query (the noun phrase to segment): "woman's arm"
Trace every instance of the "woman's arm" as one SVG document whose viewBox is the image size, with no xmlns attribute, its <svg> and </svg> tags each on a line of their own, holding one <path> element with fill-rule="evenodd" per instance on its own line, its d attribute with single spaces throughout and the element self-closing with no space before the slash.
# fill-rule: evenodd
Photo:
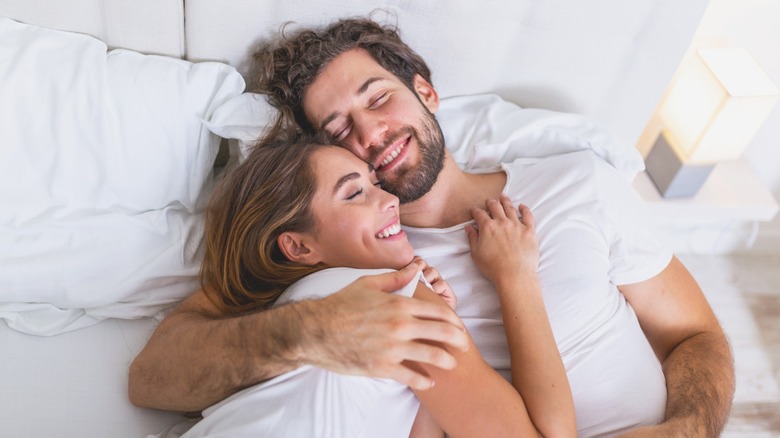
<svg viewBox="0 0 780 438">
<path fill-rule="evenodd" d="M 444 438 L 444 432 L 438 424 L 436 420 L 427 410 L 423 405 L 420 405 L 418 412 L 409 435 L 409 438 Z"/>
<path fill-rule="evenodd" d="M 415 391 L 423 406 L 450 437 L 471 437 L 475 436 L 508 437 L 537 435 L 538 431 L 529 416 L 523 399 L 511 385 L 485 362 L 469 336 L 469 348 L 467 352 L 449 350 L 459 363 L 454 369 L 445 371 L 422 364 L 407 364 L 429 375 L 435 384 L 431 389 Z M 427 287 L 421 284 L 414 293 L 414 298 L 446 306 L 443 300 Z"/>
<path fill-rule="evenodd" d="M 508 197 L 502 196 L 500 200 L 487 200 L 486 210 L 476 209 L 472 211 L 477 227 L 466 227 L 473 259 L 483 274 L 495 284 L 502 306 L 502 315 L 510 352 L 512 371 L 512 384 L 521 395 L 526 405 L 530 417 L 541 435 L 576 436 L 576 419 L 571 391 L 545 308 L 540 285 L 536 273 L 539 261 L 539 252 L 534 227 L 533 217 L 528 207 L 520 206 L 520 217 Z"/>
</svg>

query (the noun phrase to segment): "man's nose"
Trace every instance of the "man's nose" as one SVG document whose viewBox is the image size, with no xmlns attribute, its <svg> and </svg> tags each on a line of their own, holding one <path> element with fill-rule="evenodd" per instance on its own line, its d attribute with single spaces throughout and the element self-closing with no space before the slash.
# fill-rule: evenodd
<svg viewBox="0 0 780 438">
<path fill-rule="evenodd" d="M 360 114 L 361 115 L 353 118 L 354 127 L 358 133 L 358 139 L 359 144 L 362 148 L 367 149 L 374 147 L 381 147 L 384 143 L 388 129 L 387 123 L 381 115 L 371 111 Z"/>
</svg>

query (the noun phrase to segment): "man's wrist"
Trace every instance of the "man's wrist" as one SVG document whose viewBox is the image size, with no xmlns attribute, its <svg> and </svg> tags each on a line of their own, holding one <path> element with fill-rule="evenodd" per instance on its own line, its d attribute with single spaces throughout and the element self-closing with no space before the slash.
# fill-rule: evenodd
<svg viewBox="0 0 780 438">
<path fill-rule="evenodd" d="M 277 348 L 280 360 L 284 362 L 293 369 L 306 364 L 314 364 L 312 355 L 318 346 L 318 338 L 322 338 L 322 329 L 318 309 L 327 303 L 322 300 L 302 300 L 285 306 L 284 322 L 278 325 Z"/>
</svg>

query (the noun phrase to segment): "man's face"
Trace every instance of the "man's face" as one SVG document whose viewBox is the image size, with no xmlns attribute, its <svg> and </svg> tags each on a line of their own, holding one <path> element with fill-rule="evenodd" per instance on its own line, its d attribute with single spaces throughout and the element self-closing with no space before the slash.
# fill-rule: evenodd
<svg viewBox="0 0 780 438">
<path fill-rule="evenodd" d="M 415 77 L 414 93 L 394 75 L 382 67 L 363 49 L 353 49 L 340 55 L 328 64 L 304 93 L 303 108 L 309 120 L 315 128 L 328 134 L 332 141 L 349 150 L 374 168 L 385 189 L 399 197 L 401 203 L 415 201 L 430 190 L 442 168 L 444 156 L 444 142 L 442 133 L 432 113 L 438 108 L 438 98 L 432 86 L 419 75 Z"/>
</svg>

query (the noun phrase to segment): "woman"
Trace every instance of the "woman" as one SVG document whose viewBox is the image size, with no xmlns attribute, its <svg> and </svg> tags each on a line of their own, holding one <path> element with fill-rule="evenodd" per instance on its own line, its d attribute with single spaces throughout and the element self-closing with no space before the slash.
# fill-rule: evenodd
<svg viewBox="0 0 780 438">
<path fill-rule="evenodd" d="M 561 366 L 549 367 L 550 359 L 560 360 L 549 326 L 535 273 L 539 257 L 530 210 L 520 206 L 521 220 L 508 199 L 487 201 L 486 210 L 474 209 L 475 224 L 466 228 L 477 267 L 495 284 L 510 314 L 539 320 L 540 333 L 523 333 L 530 347 L 524 351 L 523 372 L 535 378 L 533 387 L 513 387 L 485 363 L 472 343 L 468 352 L 450 350 L 459 363 L 452 371 L 408 362 L 408 366 L 429 373 L 436 383 L 433 388 L 415 392 L 392 380 L 340 375 L 307 365 L 241 392 L 204 411 L 204 419 L 184 436 L 304 436 L 442 436 L 444 430 L 451 436 L 526 436 L 534 433 L 576 435 L 573 405 L 567 381 Z M 454 296 L 435 270 L 414 259 L 414 252 L 400 226 L 399 199 L 383 190 L 369 166 L 344 149 L 300 139 L 293 142 L 279 140 L 257 147 L 243 165 L 229 175 L 214 196 L 206 215 L 206 254 L 201 274 L 204 291 L 225 314 L 239 313 L 332 293 L 375 268 L 401 269 L 413 262 L 420 265 L 437 292 L 415 280 L 398 293 L 454 307 Z M 533 297 L 520 308 L 514 296 Z M 543 408 L 523 401 L 546 399 Z"/>
</svg>

